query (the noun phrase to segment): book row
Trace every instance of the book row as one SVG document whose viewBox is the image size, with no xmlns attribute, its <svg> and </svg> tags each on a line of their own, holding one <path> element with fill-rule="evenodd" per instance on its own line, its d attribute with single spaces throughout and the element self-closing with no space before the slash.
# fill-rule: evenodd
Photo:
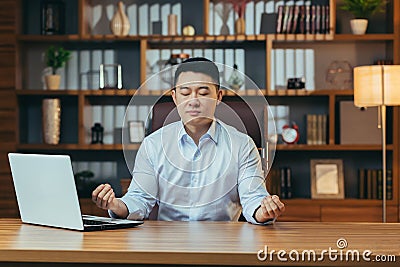
<svg viewBox="0 0 400 267">
<path fill-rule="evenodd" d="M 382 169 L 364 169 L 362 168 L 358 170 L 359 188 L 359 199 L 383 199 L 383 173 Z M 392 170 L 388 169 L 386 175 L 387 173 L 386 184 L 386 200 L 393 200 L 393 181 Z"/>
</svg>

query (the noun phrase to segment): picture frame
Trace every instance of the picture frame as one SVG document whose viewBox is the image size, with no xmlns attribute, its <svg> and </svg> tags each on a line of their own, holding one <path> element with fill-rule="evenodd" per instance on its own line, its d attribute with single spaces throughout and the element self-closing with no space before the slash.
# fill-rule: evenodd
<svg viewBox="0 0 400 267">
<path fill-rule="evenodd" d="M 141 143 L 143 140 L 145 136 L 145 132 L 144 123 L 143 121 L 138 121 L 134 120 L 136 121 L 128 121 L 129 143 Z"/>
<path fill-rule="evenodd" d="M 344 199 L 344 185 L 343 162 L 341 159 L 313 159 L 310 161 L 311 175 L 311 199 Z"/>
</svg>

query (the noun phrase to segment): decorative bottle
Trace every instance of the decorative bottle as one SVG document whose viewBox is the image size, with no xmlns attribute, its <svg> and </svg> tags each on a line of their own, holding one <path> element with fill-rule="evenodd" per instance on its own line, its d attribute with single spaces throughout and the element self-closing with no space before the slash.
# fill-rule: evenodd
<svg viewBox="0 0 400 267">
<path fill-rule="evenodd" d="M 115 13 L 111 21 L 110 25 L 111 31 L 114 35 L 119 36 L 127 36 L 129 32 L 130 28 L 130 23 L 128 18 L 124 11 L 124 5 L 122 1 L 121 0 L 118 4 L 118 8 Z"/>
</svg>

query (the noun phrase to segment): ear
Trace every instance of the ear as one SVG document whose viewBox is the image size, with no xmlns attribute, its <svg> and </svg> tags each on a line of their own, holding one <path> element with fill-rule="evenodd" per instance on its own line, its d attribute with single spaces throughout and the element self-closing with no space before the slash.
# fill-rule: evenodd
<svg viewBox="0 0 400 267">
<path fill-rule="evenodd" d="M 219 105 L 222 100 L 222 93 L 223 95 L 222 90 L 219 89 L 217 93 L 217 105 Z"/>
<path fill-rule="evenodd" d="M 174 89 L 171 91 L 171 95 L 174 103 L 177 107 L 176 94 L 176 89 Z"/>
</svg>

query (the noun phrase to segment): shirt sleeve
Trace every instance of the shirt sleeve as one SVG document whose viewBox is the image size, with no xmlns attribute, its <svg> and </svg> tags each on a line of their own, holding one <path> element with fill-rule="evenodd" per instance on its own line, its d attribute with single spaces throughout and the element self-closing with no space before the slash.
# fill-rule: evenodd
<svg viewBox="0 0 400 267">
<path fill-rule="evenodd" d="M 145 137 L 137 153 L 134 167 L 132 174 L 132 180 L 127 192 L 120 200 L 124 202 L 128 209 L 128 219 L 137 220 L 142 220 L 148 217 L 156 202 L 158 193 L 158 183 L 151 160 L 153 152 L 146 137 Z M 113 212 L 109 210 L 109 215 L 112 217 L 117 217 Z"/>
<path fill-rule="evenodd" d="M 248 136 L 247 142 L 244 143 L 242 149 L 240 149 L 239 162 L 238 189 L 241 203 L 243 210 L 243 215 L 249 223 L 263 225 L 270 224 L 275 220 L 272 220 L 262 223 L 257 222 L 253 216 L 256 210 L 260 207 L 262 199 L 269 194 L 266 189 L 262 169 L 261 159 L 256 146 L 252 139 Z"/>
</svg>

